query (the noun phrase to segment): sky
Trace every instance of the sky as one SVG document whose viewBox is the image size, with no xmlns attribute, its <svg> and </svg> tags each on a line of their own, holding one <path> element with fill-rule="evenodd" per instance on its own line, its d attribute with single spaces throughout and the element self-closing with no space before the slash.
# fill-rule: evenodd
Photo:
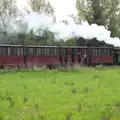
<svg viewBox="0 0 120 120">
<path fill-rule="evenodd" d="M 59 19 L 65 19 L 67 14 L 72 14 L 70 13 L 75 14 L 76 14 L 75 4 L 76 0 L 47 0 L 50 1 L 55 10 L 55 14 L 58 20 Z M 18 6 L 21 10 L 22 9 L 27 6 L 27 0 L 17 0 L 18 4 Z"/>
</svg>

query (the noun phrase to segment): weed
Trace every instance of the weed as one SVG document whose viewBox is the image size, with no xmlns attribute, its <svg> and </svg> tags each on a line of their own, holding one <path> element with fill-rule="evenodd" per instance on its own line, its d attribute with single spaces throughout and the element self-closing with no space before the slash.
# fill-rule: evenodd
<svg viewBox="0 0 120 120">
<path fill-rule="evenodd" d="M 72 113 L 69 113 L 65 115 L 65 120 L 71 120 Z"/>
<path fill-rule="evenodd" d="M 72 81 L 71 84 L 71 85 L 75 85 Z"/>
<path fill-rule="evenodd" d="M 8 97 L 7 99 L 9 100 L 10 106 L 11 107 L 15 106 L 14 105 L 14 99 L 13 101 L 12 97 Z"/>
<path fill-rule="evenodd" d="M 70 85 L 70 82 L 65 82 L 63 83 L 67 86 Z"/>
<path fill-rule="evenodd" d="M 116 108 L 120 108 L 120 100 L 116 100 L 118 101 L 115 101 L 115 104 Z"/>
<path fill-rule="evenodd" d="M 40 120 L 45 120 L 45 117 L 41 115 L 39 116 Z"/>
<path fill-rule="evenodd" d="M 39 104 L 35 104 L 35 108 L 38 109 L 39 108 Z"/>
<path fill-rule="evenodd" d="M 102 120 L 110 120 L 112 116 L 110 115 L 112 115 L 111 111 L 112 107 L 110 104 L 106 104 L 104 110 L 101 112 L 102 116 Z"/>
<path fill-rule="evenodd" d="M 94 78 L 99 79 L 100 79 L 100 76 L 95 75 Z"/>
<path fill-rule="evenodd" d="M 21 80 L 25 80 L 25 79 L 23 75 L 19 75 L 21 79 Z"/>
<path fill-rule="evenodd" d="M 77 91 L 77 89 L 76 88 L 72 88 L 72 93 L 76 93 Z"/>
<path fill-rule="evenodd" d="M 28 100 L 28 97 L 26 96 L 24 96 L 24 100 L 23 100 L 25 104 Z"/>
<path fill-rule="evenodd" d="M 55 84 L 57 82 L 54 80 L 53 79 L 52 84 Z"/>
<path fill-rule="evenodd" d="M 77 111 L 80 112 L 82 108 L 81 103 L 79 103 L 77 107 Z"/>
<path fill-rule="evenodd" d="M 85 87 L 84 90 L 85 93 L 88 93 L 89 92 L 89 88 Z"/>
<path fill-rule="evenodd" d="M 27 89 L 27 85 L 24 85 L 24 89 Z"/>
</svg>

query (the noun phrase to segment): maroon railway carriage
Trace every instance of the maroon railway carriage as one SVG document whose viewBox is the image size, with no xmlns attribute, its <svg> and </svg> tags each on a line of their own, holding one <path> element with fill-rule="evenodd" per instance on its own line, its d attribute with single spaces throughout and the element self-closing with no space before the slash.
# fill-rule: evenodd
<svg viewBox="0 0 120 120">
<path fill-rule="evenodd" d="M 17 65 L 24 66 L 24 54 L 23 47 L 20 45 L 0 45 L 0 65 L 3 66 L 16 66 Z"/>
<path fill-rule="evenodd" d="M 87 61 L 86 62 L 88 65 L 106 63 L 113 63 L 113 56 L 112 54 L 113 48 L 107 47 L 95 47 L 77 46 L 61 46 L 63 47 L 55 46 L 40 46 L 28 45 L 24 46 L 20 45 L 0 45 L 0 65 L 3 66 L 23 66 L 27 65 L 29 66 L 34 65 L 38 66 L 45 65 L 63 65 L 68 64 L 66 65 L 76 64 L 80 64 L 80 63 L 84 64 L 84 55 L 86 54 Z M 80 52 L 80 56 L 79 54 Z"/>
<path fill-rule="evenodd" d="M 113 63 L 114 62 L 113 53 L 113 48 L 109 47 L 91 47 L 90 50 L 91 51 L 90 64 L 100 64 Z"/>
</svg>

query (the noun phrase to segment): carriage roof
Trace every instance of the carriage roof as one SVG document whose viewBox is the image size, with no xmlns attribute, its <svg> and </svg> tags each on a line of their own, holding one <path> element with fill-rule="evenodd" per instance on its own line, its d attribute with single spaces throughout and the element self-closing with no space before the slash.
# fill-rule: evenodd
<svg viewBox="0 0 120 120">
<path fill-rule="evenodd" d="M 37 48 L 41 47 L 44 48 L 114 48 L 112 47 L 95 47 L 89 46 L 91 47 L 85 46 L 51 46 L 37 45 L 14 45 L 4 44 L 0 44 L 0 47 L 28 47 L 32 48 L 30 47 Z"/>
</svg>

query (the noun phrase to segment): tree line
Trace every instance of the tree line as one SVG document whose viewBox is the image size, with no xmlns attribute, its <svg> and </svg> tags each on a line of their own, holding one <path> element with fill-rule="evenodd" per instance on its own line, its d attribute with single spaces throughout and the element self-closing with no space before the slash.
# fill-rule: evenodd
<svg viewBox="0 0 120 120">
<path fill-rule="evenodd" d="M 76 2 L 77 16 L 71 15 L 71 16 L 77 24 L 79 24 L 84 20 L 91 24 L 95 23 L 99 25 L 102 25 L 111 31 L 111 37 L 120 37 L 120 18 L 119 20 L 120 14 L 120 0 L 76 0 Z M 7 34 L 7 31 L 11 31 L 12 30 L 12 26 L 8 25 L 10 22 L 12 17 L 15 17 L 22 18 L 17 21 L 16 21 L 19 27 L 23 30 L 23 29 L 26 30 L 28 25 L 22 24 L 21 20 L 24 15 L 30 13 L 31 11 L 38 12 L 38 13 L 45 12 L 45 13 L 55 17 L 54 14 L 54 9 L 50 3 L 51 2 L 47 2 L 44 0 L 28 0 L 29 9 L 24 8 L 24 12 L 21 12 L 18 8 L 16 4 L 16 0 L 0 0 L 0 28 L 1 32 L 3 32 Z M 76 43 L 79 45 L 87 45 L 100 46 L 104 46 L 107 45 L 103 42 L 100 42 L 95 39 L 90 40 L 86 40 L 82 38 L 73 38 L 65 40 L 62 39 L 58 41 L 55 40 L 55 34 L 50 31 L 45 30 L 42 36 L 38 36 L 34 34 L 33 29 L 26 34 L 24 33 L 18 33 L 16 38 L 13 40 L 12 38 L 8 38 L 11 44 L 30 44 L 49 45 L 76 45 Z"/>
</svg>

